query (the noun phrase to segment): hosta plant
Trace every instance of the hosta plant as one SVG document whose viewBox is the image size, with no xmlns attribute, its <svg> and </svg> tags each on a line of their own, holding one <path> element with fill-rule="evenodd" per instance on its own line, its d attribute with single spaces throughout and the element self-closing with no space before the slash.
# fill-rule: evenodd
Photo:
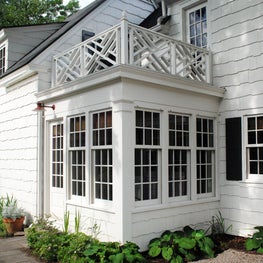
<svg viewBox="0 0 263 263">
<path fill-rule="evenodd" d="M 252 238 L 247 239 L 245 244 L 246 248 L 246 250 L 251 251 L 251 250 L 255 250 L 259 253 L 262 253 L 263 255 L 263 226 L 258 226 L 254 228 L 257 230 L 259 230 L 253 234 Z"/>
<path fill-rule="evenodd" d="M 152 240 L 149 245 L 149 257 L 161 257 L 167 261 L 174 263 L 181 263 L 185 261 L 191 261 L 195 260 L 199 258 L 207 257 L 211 258 L 214 257 L 214 244 L 211 238 L 205 236 L 204 230 L 195 230 L 187 226 L 181 231 L 177 231 L 173 232 L 169 231 L 165 231 L 160 237 Z"/>
</svg>

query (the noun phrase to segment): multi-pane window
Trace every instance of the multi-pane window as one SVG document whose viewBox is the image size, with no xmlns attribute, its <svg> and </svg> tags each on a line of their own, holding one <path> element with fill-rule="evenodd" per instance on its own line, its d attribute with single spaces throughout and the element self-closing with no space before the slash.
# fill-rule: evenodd
<svg viewBox="0 0 263 263">
<path fill-rule="evenodd" d="M 189 191 L 188 188 L 190 165 L 189 135 L 189 118 L 190 117 L 176 114 L 169 114 L 169 139 L 168 162 L 168 177 L 169 197 L 187 196 Z"/>
<path fill-rule="evenodd" d="M 212 119 L 202 118 L 196 118 L 196 134 L 197 148 L 196 165 L 197 171 L 196 169 L 197 183 L 197 194 L 202 194 L 213 193 L 214 185 L 213 187 L 214 181 L 214 151 L 215 153 L 214 146 L 214 124 Z"/>
<path fill-rule="evenodd" d="M 69 127 L 70 125 L 69 134 L 70 139 L 69 156 L 70 161 L 71 189 L 71 196 L 86 196 L 86 159 L 85 155 L 86 137 L 86 123 L 85 116 L 77 116 L 75 117 L 71 117 L 69 121 Z"/>
<path fill-rule="evenodd" d="M 248 166 L 248 171 L 250 175 L 262 175 L 263 173 L 263 116 L 256 116 L 252 117 L 248 117 L 247 120 L 247 146 Z"/>
<path fill-rule="evenodd" d="M 97 112 L 92 114 L 92 135 L 93 133 L 92 142 L 93 165 L 94 183 L 94 198 L 96 199 L 112 201 L 113 199 L 113 187 L 112 154 L 112 112 L 110 109 L 109 111 Z"/>
<path fill-rule="evenodd" d="M 6 48 L 7 47 L 3 46 L 1 47 L 0 48 L 0 76 L 4 74 L 6 66 Z"/>
<path fill-rule="evenodd" d="M 52 154 L 52 181 L 52 187 L 61 188 L 63 188 L 63 124 L 56 124 L 52 125 L 52 150 L 51 148 Z"/>
<path fill-rule="evenodd" d="M 135 163 L 135 201 L 155 200 L 159 198 L 158 194 L 159 182 L 159 159 L 160 131 L 160 113 L 150 111 L 136 110 L 136 136 Z"/>
<path fill-rule="evenodd" d="M 188 24 L 189 40 L 191 44 L 204 48 L 208 47 L 207 46 L 207 15 L 206 6 L 202 6 L 194 9 L 191 9 L 188 13 Z"/>
</svg>

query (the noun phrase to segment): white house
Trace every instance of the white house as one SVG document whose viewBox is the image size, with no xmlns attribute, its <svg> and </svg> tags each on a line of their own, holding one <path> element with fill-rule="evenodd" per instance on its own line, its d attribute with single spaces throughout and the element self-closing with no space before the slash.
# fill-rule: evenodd
<svg viewBox="0 0 263 263">
<path fill-rule="evenodd" d="M 201 1 L 195 0 L 132 0 L 97 0 L 62 23 L 8 28 L 2 28 L 0 34 L 0 195 L 13 194 L 28 213 L 27 220 L 48 214 L 62 222 L 65 210 L 70 211 L 72 222 L 76 211 L 80 212 L 83 232 L 96 224 L 100 226 L 100 236 L 101 240 L 134 241 L 145 251 L 150 239 L 157 236 L 166 229 L 180 229 L 186 225 L 205 228 L 209 220 L 220 210 L 228 224 L 232 224 L 232 234 L 245 235 L 252 232 L 255 225 L 261 225 L 263 190 L 263 113 L 262 104 L 263 2 L 259 0 L 252 1 L 240 0 Z M 45 111 L 33 111 L 36 107 Z"/>
</svg>

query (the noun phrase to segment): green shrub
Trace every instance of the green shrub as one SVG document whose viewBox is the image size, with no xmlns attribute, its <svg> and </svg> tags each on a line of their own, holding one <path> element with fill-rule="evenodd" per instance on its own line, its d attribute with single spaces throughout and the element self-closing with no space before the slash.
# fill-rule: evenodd
<svg viewBox="0 0 263 263">
<path fill-rule="evenodd" d="M 263 253 L 263 226 L 258 226 L 254 228 L 259 231 L 257 232 L 255 232 L 252 237 L 252 238 L 247 239 L 245 244 L 246 250 L 251 251 L 251 250 L 255 250 L 259 253 Z"/>
<path fill-rule="evenodd" d="M 173 232 L 169 231 L 165 231 L 160 238 L 153 239 L 149 244 L 149 257 L 156 257 L 160 256 L 164 259 L 172 263 L 180 263 L 184 261 L 191 261 L 195 260 L 199 258 L 207 257 L 214 258 L 214 244 L 211 238 L 205 236 L 205 230 L 195 230 L 187 226 L 181 231 L 177 231 Z"/>
</svg>

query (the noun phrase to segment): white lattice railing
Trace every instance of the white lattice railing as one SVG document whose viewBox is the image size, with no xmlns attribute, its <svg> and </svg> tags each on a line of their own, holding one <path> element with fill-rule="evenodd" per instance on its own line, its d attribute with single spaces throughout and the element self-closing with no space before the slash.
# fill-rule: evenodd
<svg viewBox="0 0 263 263">
<path fill-rule="evenodd" d="M 179 41 L 165 35 L 130 24 L 124 17 L 120 24 L 83 42 L 69 50 L 54 57 L 54 67 L 53 86 L 60 85 L 77 79 L 84 76 L 121 64 L 128 64 L 136 67 L 145 68 L 156 71 L 179 76 L 195 80 L 210 82 L 210 56 L 207 50 Z"/>
</svg>

